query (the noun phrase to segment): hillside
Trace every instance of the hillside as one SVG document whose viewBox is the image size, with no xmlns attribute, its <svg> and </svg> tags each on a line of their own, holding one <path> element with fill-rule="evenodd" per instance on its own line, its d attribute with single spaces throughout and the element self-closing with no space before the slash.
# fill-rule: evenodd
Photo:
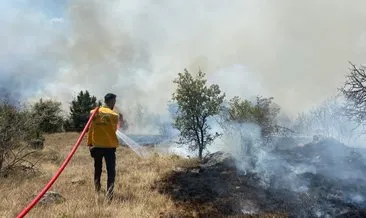
<svg viewBox="0 0 366 218">
<path fill-rule="evenodd" d="M 117 155 L 116 197 L 109 205 L 104 200 L 104 196 L 95 197 L 92 181 L 93 164 L 84 140 L 71 161 L 51 189 L 63 196 L 64 200 L 57 203 L 39 204 L 29 213 L 28 217 L 107 217 L 202 217 L 199 215 L 224 215 L 224 210 L 218 210 L 218 205 L 201 201 L 189 197 L 182 201 L 169 194 L 169 190 L 175 182 L 173 178 L 177 168 L 183 170 L 193 168 L 198 165 L 196 160 L 182 159 L 176 156 L 164 156 L 155 154 L 146 159 L 141 159 L 128 148 L 118 148 Z M 25 172 L 9 175 L 5 178 L 0 178 L 0 191 L 2 195 L 0 202 L 0 217 L 15 217 L 20 210 L 27 205 L 49 180 L 67 155 L 78 136 L 75 132 L 46 135 L 45 148 L 32 157 L 40 160 L 36 172 Z M 103 169 L 102 185 L 104 188 L 106 181 L 106 173 Z M 203 199 L 211 194 L 202 189 Z M 204 181 L 198 180 L 202 183 L 200 187 L 204 186 Z"/>
<path fill-rule="evenodd" d="M 158 217 L 165 214 L 178 212 L 182 209 L 178 206 L 175 206 L 173 201 L 167 196 L 161 194 L 156 190 L 151 189 L 151 186 L 164 175 L 177 166 L 187 166 L 195 163 L 188 161 L 179 159 L 176 157 L 168 157 L 154 156 L 148 159 L 140 159 L 130 150 L 126 148 L 119 148 L 117 154 L 116 198 L 109 206 L 104 201 L 104 197 L 100 195 L 98 200 L 94 194 L 92 181 L 93 167 L 91 158 L 85 145 L 85 139 L 79 149 L 75 154 L 73 158 L 51 189 L 61 194 L 66 199 L 62 203 L 43 206 L 39 205 L 29 213 L 29 217 L 145 217 Z M 0 202 L 0 217 L 13 217 L 32 200 L 32 196 L 38 193 L 52 176 L 67 155 L 79 135 L 75 133 L 63 133 L 59 134 L 47 135 L 45 143 L 45 149 L 37 154 L 34 158 L 42 157 L 39 163 L 36 175 L 30 172 L 28 176 L 20 175 L 10 175 L 6 178 L 0 179 L 0 191 L 2 195 Z M 104 171 L 102 176 L 104 188 L 106 179 L 106 174 Z"/>
</svg>

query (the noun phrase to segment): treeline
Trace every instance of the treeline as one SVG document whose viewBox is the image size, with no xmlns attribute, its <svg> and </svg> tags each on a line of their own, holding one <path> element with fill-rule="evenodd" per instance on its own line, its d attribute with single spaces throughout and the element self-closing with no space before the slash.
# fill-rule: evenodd
<svg viewBox="0 0 366 218">
<path fill-rule="evenodd" d="M 328 100 L 317 107 L 305 113 L 300 113 L 296 120 L 280 125 L 279 118 L 280 107 L 273 102 L 273 97 L 263 97 L 259 96 L 253 101 L 241 98 L 237 96 L 231 99 L 226 99 L 225 93 L 221 92 L 219 85 L 216 84 L 208 85 L 204 73 L 200 71 L 194 75 L 186 71 L 179 73 L 174 83 L 178 86 L 172 98 L 178 107 L 174 114 L 174 127 L 180 131 L 179 143 L 187 145 L 193 150 L 198 150 L 198 155 L 201 160 L 203 150 L 215 140 L 215 138 L 220 137 L 221 133 L 211 131 L 212 121 L 215 117 L 227 123 L 241 124 L 246 123 L 254 124 L 260 127 L 260 135 L 263 145 L 271 143 L 274 136 L 283 135 L 283 136 L 294 135 L 312 135 L 316 138 L 324 136 L 327 137 L 332 137 L 344 142 L 348 141 L 355 135 L 355 129 L 361 125 L 364 127 L 366 123 L 366 67 L 362 66 L 358 67 L 351 63 L 350 71 L 346 76 L 346 80 L 337 97 Z M 234 126 L 240 129 L 240 124 Z M 359 134 L 363 134 L 362 130 Z"/>
<path fill-rule="evenodd" d="M 300 114 L 296 120 L 285 125 L 279 122 L 280 107 L 274 101 L 273 97 L 266 97 L 258 96 L 252 101 L 238 96 L 228 99 L 217 84 L 208 85 L 203 71 L 193 74 L 185 70 L 173 81 L 176 87 L 172 97 L 174 107 L 170 110 L 173 120 L 171 124 L 179 133 L 179 143 L 183 144 L 194 150 L 198 150 L 198 155 L 201 159 L 203 150 L 223 133 L 212 131 L 212 124 L 215 120 L 222 124 L 223 122 L 240 124 L 251 123 L 260 127 L 260 136 L 265 143 L 270 143 L 273 136 L 281 134 L 291 134 L 295 133 L 302 134 L 323 132 L 333 136 L 337 134 L 343 138 L 345 134 L 352 135 L 354 126 L 348 125 L 350 121 L 357 124 L 366 124 L 366 76 L 365 67 L 356 67 L 353 63 L 344 85 L 340 90 L 340 94 L 344 97 L 345 102 L 331 101 L 325 103 L 307 113 Z M 18 164 L 26 162 L 25 158 L 32 153 L 32 149 L 42 148 L 44 140 L 43 134 L 67 131 L 81 132 L 88 120 L 90 111 L 97 106 L 101 105 L 101 101 L 87 91 L 80 91 L 70 104 L 70 113 L 64 117 L 61 102 L 41 99 L 29 107 L 22 107 L 6 99 L 1 99 L 0 106 L 0 173 Z M 170 124 L 162 123 L 161 128 L 164 134 L 168 134 Z"/>
</svg>

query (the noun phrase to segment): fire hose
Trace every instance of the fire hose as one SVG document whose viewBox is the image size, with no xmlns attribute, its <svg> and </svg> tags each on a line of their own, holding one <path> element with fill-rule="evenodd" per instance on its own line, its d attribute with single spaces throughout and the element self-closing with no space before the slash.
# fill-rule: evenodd
<svg viewBox="0 0 366 218">
<path fill-rule="evenodd" d="M 99 110 L 98 106 L 94 112 L 93 112 L 84 128 L 77 141 L 74 145 L 71 151 L 58 170 L 51 179 L 46 185 L 39 193 L 34 199 L 35 200 L 31 201 L 27 207 L 23 209 L 23 210 L 17 217 L 17 218 L 21 218 L 25 216 L 40 200 L 43 196 L 49 189 L 54 183 L 58 178 L 73 156 L 80 144 L 90 125 L 92 120 L 96 114 Z"/>
</svg>

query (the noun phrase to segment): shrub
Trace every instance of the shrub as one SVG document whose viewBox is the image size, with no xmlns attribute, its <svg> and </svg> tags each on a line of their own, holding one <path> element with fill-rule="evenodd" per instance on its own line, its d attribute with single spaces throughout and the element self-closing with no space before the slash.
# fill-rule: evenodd
<svg viewBox="0 0 366 218">
<path fill-rule="evenodd" d="M 61 114 L 62 112 L 61 106 L 61 102 L 58 102 L 50 100 L 43 101 L 41 98 L 40 101 L 34 104 L 31 109 L 33 118 L 37 120 L 39 124 L 39 130 L 46 133 L 53 133 L 62 131 L 63 125 L 63 118 Z"/>
<path fill-rule="evenodd" d="M 17 166 L 22 165 L 28 163 L 28 166 L 32 167 L 35 165 L 26 158 L 35 151 L 31 147 L 43 147 L 43 143 L 44 139 L 42 136 L 41 132 L 38 128 L 39 124 L 36 119 L 33 118 L 28 110 L 22 109 L 12 104 L 5 100 L 0 103 L 0 172 L 2 173 L 7 171 Z"/>
</svg>

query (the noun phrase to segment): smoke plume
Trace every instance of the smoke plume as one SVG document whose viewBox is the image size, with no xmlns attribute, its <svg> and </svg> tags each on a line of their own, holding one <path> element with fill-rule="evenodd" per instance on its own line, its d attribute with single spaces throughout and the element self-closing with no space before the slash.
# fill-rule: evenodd
<svg viewBox="0 0 366 218">
<path fill-rule="evenodd" d="M 361 0 L 350 2 L 338 0 L 312 1 L 297 1 L 283 0 L 272 2 L 261 0 L 243 0 L 221 1 L 215 0 L 199 1 L 187 0 L 183 1 L 153 0 L 126 1 L 118 0 L 103 1 L 89 0 L 72 0 L 64 2 L 65 8 L 59 17 L 55 16 L 45 8 L 41 9 L 29 3 L 9 1 L 2 3 L 3 9 L 1 23 L 3 30 L 0 35 L 2 44 L 1 59 L 1 87 L 17 91 L 23 97 L 52 97 L 67 103 L 82 89 L 87 89 L 101 99 L 106 92 L 115 92 L 119 97 L 119 108 L 132 112 L 131 105 L 141 104 L 151 113 L 164 113 L 174 87 L 172 81 L 185 67 L 194 72 L 200 68 L 208 74 L 209 81 L 219 84 L 229 97 L 236 95 L 245 97 L 260 94 L 275 97 L 275 101 L 287 112 L 293 114 L 308 108 L 334 93 L 343 81 L 349 60 L 362 64 L 366 57 L 366 16 L 364 12 L 366 2 Z M 39 4 L 43 1 L 36 1 L 32 4 Z"/>
</svg>

